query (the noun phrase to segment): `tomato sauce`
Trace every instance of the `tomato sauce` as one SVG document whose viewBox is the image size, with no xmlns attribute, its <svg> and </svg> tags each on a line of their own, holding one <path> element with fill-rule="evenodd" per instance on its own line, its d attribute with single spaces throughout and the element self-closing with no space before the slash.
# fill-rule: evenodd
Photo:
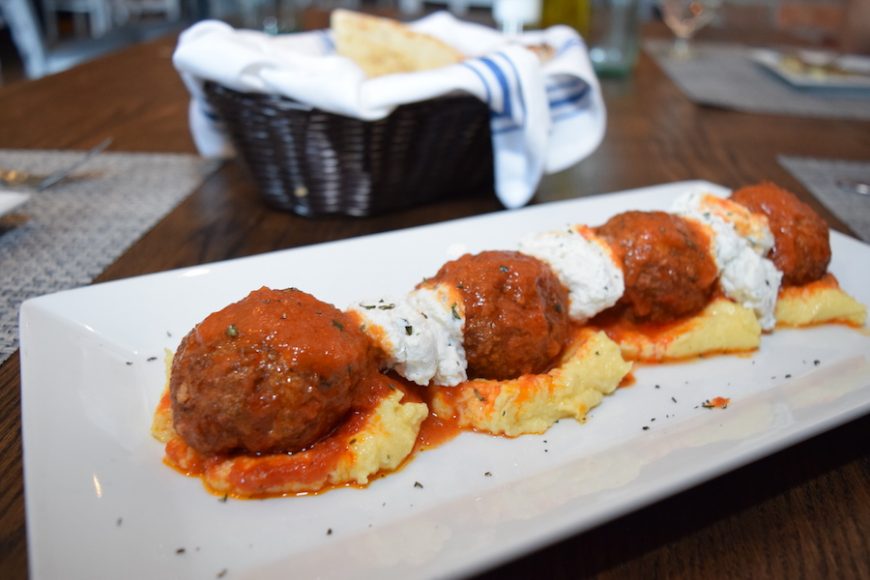
<svg viewBox="0 0 870 580">
<path fill-rule="evenodd" d="M 208 316 L 184 338 L 173 360 L 170 382 L 175 429 L 193 447 L 203 453 L 268 453 L 300 450 L 320 439 L 334 428 L 348 411 L 359 379 L 374 365 L 370 342 L 353 319 L 333 306 L 296 289 L 280 290 L 261 288 L 243 299 Z"/>
<path fill-rule="evenodd" d="M 731 199 L 756 213 L 761 213 L 767 216 L 770 229 L 774 237 L 774 246 L 770 253 L 770 258 L 783 274 L 782 285 L 787 286 L 804 285 L 819 279 L 826 273 L 831 257 L 828 225 L 811 207 L 800 200 L 794 194 L 771 183 L 762 183 L 756 185 L 740 188 L 732 194 Z"/>
<path fill-rule="evenodd" d="M 696 223 L 665 212 L 655 211 L 650 212 L 630 211 L 615 215 L 596 231 L 613 249 L 623 267 L 625 291 L 619 303 L 633 319 L 640 321 L 662 323 L 697 313 L 709 302 L 717 286 L 718 270 L 710 252 L 711 240 L 705 231 Z"/>
<path fill-rule="evenodd" d="M 464 346 L 468 363 L 468 375 L 473 378 L 508 379 L 528 373 L 542 372 L 561 351 L 567 341 L 570 325 L 568 314 L 568 292 L 550 268 L 538 259 L 517 252 L 503 251 L 486 251 L 475 255 L 467 254 L 444 265 L 433 278 L 424 283 L 426 287 L 440 283 L 448 284 L 458 289 L 462 295 L 465 311 Z"/>
</svg>

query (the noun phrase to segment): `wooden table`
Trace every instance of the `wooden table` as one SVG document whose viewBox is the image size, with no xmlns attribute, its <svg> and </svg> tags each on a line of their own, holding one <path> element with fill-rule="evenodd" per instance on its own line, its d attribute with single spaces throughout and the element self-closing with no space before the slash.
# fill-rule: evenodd
<svg viewBox="0 0 870 580">
<path fill-rule="evenodd" d="M 870 417 L 865 417 L 661 502 L 506 564 L 482 577 L 526 577 L 869 578 L 870 569 Z M 701 178 L 732 187 L 769 178 L 801 194 L 838 229 L 844 230 L 776 161 L 777 154 L 870 159 L 870 123 L 752 115 L 698 107 L 687 100 L 648 57 L 642 55 L 633 77 L 603 82 L 610 120 L 605 141 L 593 155 L 569 171 L 544 179 L 536 204 L 677 180 Z M 175 39 L 164 39 L 137 47 L 53 77 L 0 89 L 0 148 L 84 148 L 112 135 L 114 151 L 194 152 L 186 124 L 187 95 L 169 62 Z M 228 164 L 99 276 L 102 281 L 501 210 L 492 196 L 462 199 L 367 219 L 305 219 L 264 208 L 239 166 Z M 0 578 L 24 578 L 27 572 L 27 547 L 22 476 L 19 363 L 16 354 L 0 368 Z"/>
</svg>

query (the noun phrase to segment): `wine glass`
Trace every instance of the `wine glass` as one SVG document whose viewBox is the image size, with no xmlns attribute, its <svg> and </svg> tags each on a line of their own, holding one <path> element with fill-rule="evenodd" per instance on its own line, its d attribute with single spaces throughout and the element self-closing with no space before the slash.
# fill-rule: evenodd
<svg viewBox="0 0 870 580">
<path fill-rule="evenodd" d="M 675 35 L 675 42 L 672 51 L 672 55 L 678 58 L 688 58 L 691 54 L 689 44 L 690 40 L 696 32 L 708 24 L 715 18 L 715 14 L 721 0 L 660 0 L 660 6 L 664 22 Z"/>
</svg>

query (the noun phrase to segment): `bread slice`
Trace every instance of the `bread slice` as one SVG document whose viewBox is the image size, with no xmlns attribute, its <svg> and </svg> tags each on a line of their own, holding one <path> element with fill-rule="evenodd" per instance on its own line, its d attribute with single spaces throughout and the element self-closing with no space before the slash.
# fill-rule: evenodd
<svg viewBox="0 0 870 580">
<path fill-rule="evenodd" d="M 353 60 L 370 78 L 389 74 L 413 72 L 443 67 L 460 62 L 464 57 L 460 52 L 435 37 L 415 31 L 395 20 L 340 9 L 332 11 L 331 24 L 337 53 Z"/>
</svg>

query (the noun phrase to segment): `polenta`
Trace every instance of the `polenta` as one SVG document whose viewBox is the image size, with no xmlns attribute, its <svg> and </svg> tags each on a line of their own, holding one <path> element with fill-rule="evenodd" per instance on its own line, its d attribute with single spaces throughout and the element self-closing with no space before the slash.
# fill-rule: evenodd
<svg viewBox="0 0 870 580">
<path fill-rule="evenodd" d="M 452 388 L 434 387 L 431 402 L 433 410 L 438 416 L 455 418 L 460 427 L 498 435 L 516 436 L 531 433 L 543 433 L 559 419 L 570 418 L 582 421 L 590 409 L 598 405 L 605 395 L 612 393 L 631 369 L 631 364 L 620 357 L 619 347 L 602 332 L 585 328 L 577 331 L 556 367 L 546 373 L 527 375 L 511 380 L 470 380 Z"/>
</svg>

